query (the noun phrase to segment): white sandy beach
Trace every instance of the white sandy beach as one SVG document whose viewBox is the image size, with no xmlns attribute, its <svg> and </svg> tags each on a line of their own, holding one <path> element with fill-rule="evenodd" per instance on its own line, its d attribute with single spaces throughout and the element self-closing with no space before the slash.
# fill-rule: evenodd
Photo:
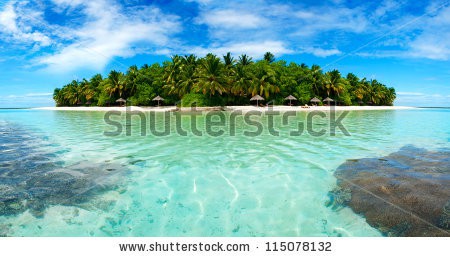
<svg viewBox="0 0 450 257">
<path fill-rule="evenodd" d="M 332 110 L 341 111 L 361 111 L 384 110 L 396 110 L 413 109 L 417 107 L 399 106 L 332 106 L 332 108 L 329 106 L 310 106 L 309 108 L 305 108 L 300 106 L 287 106 L 277 105 L 275 106 L 266 107 L 246 106 L 229 106 L 225 107 L 225 110 L 234 111 L 241 111 L 245 112 L 250 111 L 316 111 L 328 111 Z M 130 111 L 134 111 L 151 112 L 149 111 L 158 112 L 175 111 L 178 109 L 174 106 L 154 107 L 141 107 L 137 106 L 121 107 L 115 106 L 117 107 L 45 107 L 33 108 L 39 110 L 69 111 L 126 111 L 128 107 Z M 196 110 L 201 111 L 211 110 L 221 108 L 219 107 L 197 107 Z M 180 111 L 189 111 L 192 109 L 188 107 L 183 107 Z"/>
</svg>

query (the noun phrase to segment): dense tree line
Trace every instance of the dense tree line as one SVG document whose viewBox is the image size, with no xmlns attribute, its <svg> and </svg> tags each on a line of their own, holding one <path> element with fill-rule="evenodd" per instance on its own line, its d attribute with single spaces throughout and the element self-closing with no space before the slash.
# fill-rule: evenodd
<svg viewBox="0 0 450 257">
<path fill-rule="evenodd" d="M 162 64 L 144 65 L 140 68 L 132 66 L 124 73 L 112 70 L 105 79 L 99 73 L 88 80 L 74 81 L 60 88 L 55 89 L 53 98 L 58 106 L 66 106 L 87 105 L 98 106 L 115 105 L 118 98 L 126 99 L 133 105 L 154 105 L 153 98 L 158 95 L 165 97 L 165 103 L 171 105 L 183 99 L 196 99 L 204 105 L 245 105 L 250 103 L 249 98 L 258 94 L 265 98 L 266 102 L 272 101 L 276 104 L 283 104 L 285 96 L 292 95 L 298 99 L 297 104 L 308 104 L 313 96 L 321 99 L 329 97 L 335 100 L 338 105 L 359 105 L 363 104 L 378 105 L 392 105 L 396 96 L 394 88 L 386 86 L 376 80 L 361 79 L 351 73 L 344 77 L 338 70 L 325 72 L 317 65 L 308 66 L 304 64 L 288 63 L 282 60 L 276 61 L 273 55 L 269 52 L 264 55 L 264 59 L 256 61 L 244 54 L 236 59 L 229 53 L 221 58 L 213 54 L 209 54 L 202 58 L 198 58 L 194 55 L 180 56 L 176 55 Z"/>
</svg>

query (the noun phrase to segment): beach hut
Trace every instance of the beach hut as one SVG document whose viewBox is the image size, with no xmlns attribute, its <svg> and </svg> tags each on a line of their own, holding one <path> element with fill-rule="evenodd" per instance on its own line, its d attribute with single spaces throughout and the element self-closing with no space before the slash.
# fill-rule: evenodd
<svg viewBox="0 0 450 257">
<path fill-rule="evenodd" d="M 160 101 L 164 101 L 164 98 L 163 98 L 158 95 L 159 96 L 157 96 L 151 100 L 153 101 L 157 101 L 158 103 L 158 108 L 160 105 Z"/>
<path fill-rule="evenodd" d="M 289 100 L 289 106 L 293 105 L 291 103 L 292 100 L 294 100 L 294 101 L 298 99 L 294 97 L 295 96 L 290 95 L 289 96 L 285 98 L 285 100 Z"/>
<path fill-rule="evenodd" d="M 328 97 L 324 99 L 323 102 L 327 102 L 328 104 L 329 106 L 330 104 L 330 102 L 334 102 L 334 100 Z"/>
<path fill-rule="evenodd" d="M 126 102 L 126 100 L 122 98 L 120 98 L 116 100 L 117 104 L 118 102 L 120 106 L 121 105 L 123 104 L 123 106 Z"/>
<path fill-rule="evenodd" d="M 260 100 L 262 100 L 260 101 L 264 100 L 264 98 L 258 95 L 253 96 L 250 100 L 251 101 L 257 101 L 257 105 L 256 103 L 257 107 Z"/>
<path fill-rule="evenodd" d="M 311 102 L 316 105 L 321 102 L 321 100 L 315 97 L 311 99 L 310 102 Z"/>
</svg>

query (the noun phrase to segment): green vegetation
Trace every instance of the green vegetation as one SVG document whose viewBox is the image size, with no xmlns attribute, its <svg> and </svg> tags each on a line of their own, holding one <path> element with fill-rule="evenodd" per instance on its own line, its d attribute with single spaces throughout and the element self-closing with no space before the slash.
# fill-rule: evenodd
<svg viewBox="0 0 450 257">
<path fill-rule="evenodd" d="M 254 62 L 251 57 L 244 54 L 235 59 L 230 53 L 220 58 L 210 53 L 201 59 L 193 55 L 185 56 L 175 56 L 161 65 L 157 63 L 150 66 L 145 65 L 140 68 L 132 66 L 124 73 L 113 70 L 105 79 L 99 73 L 88 80 L 73 81 L 61 88 L 55 89 L 53 98 L 58 106 L 66 106 L 85 105 L 100 106 L 115 105 L 118 98 L 125 98 L 133 105 L 156 105 L 152 100 L 157 95 L 164 97 L 167 104 L 172 104 L 182 100 L 182 106 L 189 106 L 195 102 L 197 106 L 212 105 L 247 105 L 251 97 L 258 94 L 264 97 L 266 102 L 273 101 L 277 104 L 283 104 L 285 96 L 292 95 L 298 99 L 297 104 L 308 104 L 311 98 L 316 97 L 320 99 L 331 97 L 340 105 L 359 105 L 363 104 L 380 105 L 392 105 L 396 96 L 394 88 L 385 86 L 376 80 L 359 79 L 356 75 L 350 73 L 345 77 L 337 70 L 325 72 L 317 65 L 309 67 L 304 64 L 288 63 L 282 60 L 276 61 L 274 55 L 268 52 L 264 55 L 264 59 Z"/>
</svg>

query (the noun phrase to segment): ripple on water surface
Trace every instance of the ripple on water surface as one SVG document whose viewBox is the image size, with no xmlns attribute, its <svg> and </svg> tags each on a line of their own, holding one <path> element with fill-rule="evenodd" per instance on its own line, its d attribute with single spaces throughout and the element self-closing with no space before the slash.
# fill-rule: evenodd
<svg viewBox="0 0 450 257">
<path fill-rule="evenodd" d="M 332 172 L 347 159 L 381 156 L 394 152 L 401 146 L 413 141 L 417 144 L 441 146 L 448 145 L 448 125 L 443 114 L 415 112 L 350 112 L 344 123 L 351 136 L 346 138 L 341 132 L 334 136 L 314 137 L 306 133 L 299 137 L 271 136 L 266 132 L 256 137 L 244 137 L 241 132 L 246 126 L 238 121 L 236 136 L 225 135 L 218 137 L 169 134 L 163 138 L 150 135 L 142 137 L 135 133 L 130 136 L 105 137 L 102 132 L 112 129 L 103 122 L 103 113 L 26 111 L 16 114 L 0 113 L 1 131 L 0 190 L 2 209 L 6 213 L 0 214 L 0 235 L 133 236 L 380 236 L 380 232 L 369 225 L 363 217 L 356 214 L 349 208 L 334 209 L 326 206 L 327 194 L 337 184 Z M 18 124 L 12 134 L 4 120 Z M 414 120 L 426 118 L 433 124 L 424 125 Z M 5 208 L 5 198 L 16 200 Z M 280 127 L 281 135 L 288 135 L 286 128 Z M 139 124 L 133 124 L 132 128 L 139 132 Z M 435 115 L 441 116 L 441 123 L 434 119 Z M 300 122 L 306 117 L 302 114 L 297 118 Z M 21 146 L 18 141 L 28 142 Z M 23 127 L 20 133 L 14 132 Z"/>
</svg>

